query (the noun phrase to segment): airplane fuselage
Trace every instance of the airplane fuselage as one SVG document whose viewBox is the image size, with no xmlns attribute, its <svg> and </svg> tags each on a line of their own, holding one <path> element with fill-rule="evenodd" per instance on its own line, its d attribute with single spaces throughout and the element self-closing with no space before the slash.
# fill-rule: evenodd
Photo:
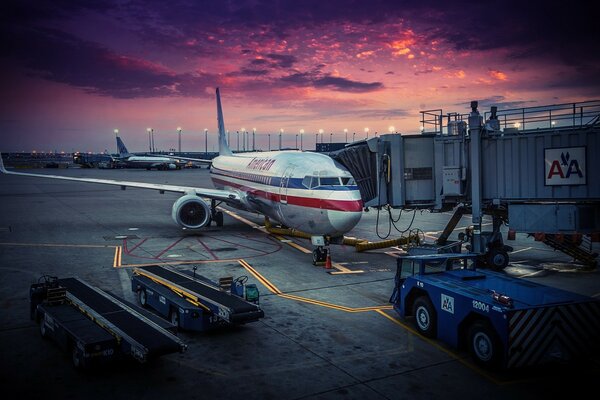
<svg viewBox="0 0 600 400">
<path fill-rule="evenodd" d="M 363 206 L 360 193 L 350 173 L 342 166 L 326 155 L 316 153 L 295 151 L 279 151 L 275 152 L 247 153 L 230 156 L 219 156 L 214 159 L 211 168 L 211 178 L 216 188 L 238 192 L 244 206 L 247 210 L 261 213 L 291 228 L 315 235 L 340 236 L 352 229 L 360 220 Z"/>
</svg>

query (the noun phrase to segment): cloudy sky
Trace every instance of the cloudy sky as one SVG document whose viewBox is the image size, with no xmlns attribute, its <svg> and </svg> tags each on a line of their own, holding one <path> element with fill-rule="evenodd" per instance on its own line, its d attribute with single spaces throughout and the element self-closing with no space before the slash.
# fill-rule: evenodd
<svg viewBox="0 0 600 400">
<path fill-rule="evenodd" d="M 0 6 L 1 64 L 0 148 L 4 151 L 45 150 L 115 151 L 114 128 L 132 151 L 148 150 L 147 127 L 154 128 L 156 147 L 166 150 L 177 146 L 176 127 L 183 127 L 183 150 L 204 151 L 204 128 L 209 130 L 209 152 L 215 144 L 216 121 L 214 89 L 220 86 L 227 130 L 236 149 L 236 130 L 257 128 L 257 147 L 266 149 L 268 132 L 275 147 L 275 133 L 283 129 L 284 145 L 295 146 L 296 134 L 304 128 L 304 148 L 314 148 L 315 132 L 323 128 L 326 141 L 344 141 L 346 128 L 350 137 L 363 138 L 365 126 L 373 133 L 386 133 L 391 125 L 399 132 L 416 133 L 419 129 L 419 111 L 426 109 L 467 112 L 470 100 L 479 100 L 485 110 L 489 105 L 509 108 L 600 99 L 600 16 L 592 2 L 508 1 L 261 0 L 166 0 L 68 1 L 4 0 Z"/>
</svg>

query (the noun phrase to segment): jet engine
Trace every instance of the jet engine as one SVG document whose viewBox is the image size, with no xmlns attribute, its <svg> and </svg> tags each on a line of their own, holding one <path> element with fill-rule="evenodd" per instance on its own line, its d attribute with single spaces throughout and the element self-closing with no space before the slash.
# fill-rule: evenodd
<svg viewBox="0 0 600 400">
<path fill-rule="evenodd" d="M 172 210 L 172 218 L 177 224 L 186 228 L 193 229 L 201 228 L 210 224 L 211 218 L 210 208 L 208 204 L 199 197 L 192 194 L 188 194 L 178 199 L 173 205 Z"/>
</svg>

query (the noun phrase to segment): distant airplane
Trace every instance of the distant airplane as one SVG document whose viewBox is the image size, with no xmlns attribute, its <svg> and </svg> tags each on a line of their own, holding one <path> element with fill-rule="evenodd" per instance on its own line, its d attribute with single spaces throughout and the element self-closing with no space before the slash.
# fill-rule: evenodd
<svg viewBox="0 0 600 400">
<path fill-rule="evenodd" d="M 158 170 L 181 169 L 185 163 L 184 161 L 175 157 L 171 157 L 155 155 L 144 155 L 140 156 L 129 153 L 121 138 L 117 134 L 116 139 L 119 156 L 112 158 L 113 163 L 117 166 L 129 168 L 145 168 L 149 170 L 153 168 Z"/>
<path fill-rule="evenodd" d="M 172 218 L 180 226 L 190 229 L 196 229 L 208 226 L 213 220 L 218 227 L 223 225 L 223 215 L 216 207 L 222 202 L 238 209 L 259 213 L 279 222 L 285 226 L 312 235 L 312 242 L 316 247 L 313 252 L 313 262 L 326 260 L 328 249 L 324 247 L 355 227 L 361 218 L 363 205 L 358 187 L 349 171 L 327 155 L 293 150 L 233 154 L 227 143 L 219 90 L 217 87 L 216 93 L 219 140 L 219 156 L 213 159 L 210 172 L 215 189 L 102 179 L 80 178 L 6 171 L 0 156 L 0 169 L 2 173 L 17 175 L 114 185 L 124 188 L 129 187 L 151 189 L 185 194 L 172 205 Z M 209 203 L 202 198 L 210 199 Z M 124 144 L 121 149 L 126 151 Z"/>
</svg>

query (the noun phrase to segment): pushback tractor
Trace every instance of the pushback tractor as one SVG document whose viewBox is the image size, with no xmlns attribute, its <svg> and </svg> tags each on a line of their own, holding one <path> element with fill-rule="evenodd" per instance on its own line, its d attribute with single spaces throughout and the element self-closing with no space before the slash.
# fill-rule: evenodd
<svg viewBox="0 0 600 400">
<path fill-rule="evenodd" d="M 493 271 L 477 269 L 478 253 L 453 253 L 424 255 L 405 256 L 399 257 L 394 289 L 390 301 L 401 317 L 414 317 L 414 324 L 417 331 L 428 338 L 436 338 L 456 348 L 467 349 L 477 363 L 493 369 L 529 367 L 553 361 L 568 361 L 598 356 L 600 348 L 600 300 L 546 286 Z"/>
</svg>

